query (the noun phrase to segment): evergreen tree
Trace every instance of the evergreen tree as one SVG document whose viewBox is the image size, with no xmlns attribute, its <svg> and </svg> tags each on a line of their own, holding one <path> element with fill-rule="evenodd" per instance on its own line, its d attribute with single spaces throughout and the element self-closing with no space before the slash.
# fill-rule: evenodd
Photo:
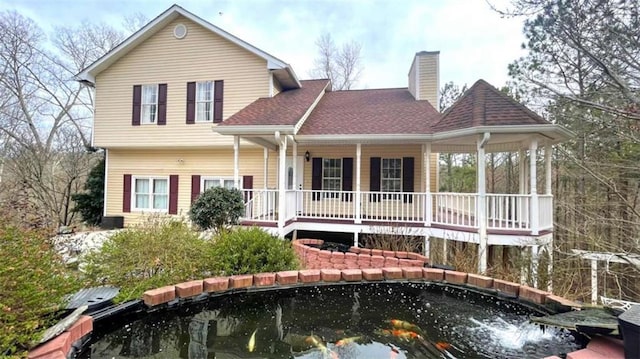
<svg viewBox="0 0 640 359">
<path fill-rule="evenodd" d="M 84 188 L 87 192 L 83 193 L 74 194 L 73 199 L 76 203 L 74 211 L 79 212 L 82 217 L 84 222 L 90 225 L 98 225 L 101 223 L 104 204 L 104 193 L 105 161 L 104 156 L 90 172 L 85 183 Z"/>
</svg>

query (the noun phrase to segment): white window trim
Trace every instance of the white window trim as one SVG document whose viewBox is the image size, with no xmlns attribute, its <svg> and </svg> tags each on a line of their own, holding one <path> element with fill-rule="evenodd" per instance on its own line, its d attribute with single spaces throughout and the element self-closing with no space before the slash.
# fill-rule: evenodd
<svg viewBox="0 0 640 359">
<path fill-rule="evenodd" d="M 157 125 L 158 121 L 158 115 L 159 93 L 159 84 L 146 84 L 141 86 L 141 91 L 140 114 L 140 125 Z M 155 106 L 155 111 L 154 116 L 155 122 L 151 122 L 145 121 L 145 118 L 143 117 L 145 105 L 151 105 L 154 103 L 148 103 L 148 104 L 144 102 L 145 97 L 144 94 L 144 87 L 155 87 L 156 94 L 155 99 L 156 97 Z"/>
<path fill-rule="evenodd" d="M 322 177 L 322 190 L 324 191 L 328 191 L 337 192 L 342 191 L 343 179 L 343 158 L 323 158 Z M 333 189 L 325 189 L 324 185 L 325 181 L 325 178 L 331 179 L 335 179 L 337 177 L 325 177 L 324 172 L 324 160 L 339 160 L 340 163 L 339 168 L 340 172 L 339 181 L 339 185 L 337 190 Z M 328 198 L 337 198 L 329 193 L 324 193 L 323 197 Z"/>
<path fill-rule="evenodd" d="M 224 185 L 224 181 L 234 181 L 234 177 L 224 176 L 201 176 L 200 183 L 200 193 L 204 192 L 205 182 L 206 181 L 220 181 L 222 188 Z M 242 187 L 242 185 L 240 182 L 240 187 Z M 241 189 L 243 188 L 239 188 L 237 189 Z"/>
<path fill-rule="evenodd" d="M 170 180 L 169 176 L 132 176 L 131 191 L 131 204 L 132 212 L 149 212 L 168 213 L 168 208 L 171 200 L 170 195 Z M 135 185 L 137 179 L 141 179 L 154 180 L 158 179 L 167 181 L 167 209 L 142 208 L 137 208 L 136 197 Z M 153 193 L 150 193 L 149 204 L 153 207 Z M 150 190 L 153 191 L 153 187 L 150 182 Z"/>
<path fill-rule="evenodd" d="M 214 102 L 215 94 L 214 96 L 215 89 L 215 85 L 214 81 L 196 81 L 195 104 L 195 123 L 213 123 L 214 119 Z M 204 83 L 211 83 L 211 94 L 210 98 L 206 101 L 198 101 L 198 85 Z M 211 121 L 203 120 L 198 120 L 199 116 L 198 107 L 199 109 L 198 103 L 205 103 L 207 102 L 211 102 L 210 117 Z"/>
<path fill-rule="evenodd" d="M 403 171 L 403 158 L 390 157 L 386 158 L 381 158 L 380 169 L 380 186 L 381 192 L 386 193 L 403 193 L 404 190 L 403 185 L 404 174 Z M 389 160 L 400 160 L 400 192 L 382 191 L 383 186 L 382 183 L 385 178 L 383 176 L 384 169 L 383 166 L 384 159 Z M 398 200 L 401 198 L 397 195 L 383 195 L 383 200 Z M 387 178 L 388 181 L 391 178 Z"/>
</svg>

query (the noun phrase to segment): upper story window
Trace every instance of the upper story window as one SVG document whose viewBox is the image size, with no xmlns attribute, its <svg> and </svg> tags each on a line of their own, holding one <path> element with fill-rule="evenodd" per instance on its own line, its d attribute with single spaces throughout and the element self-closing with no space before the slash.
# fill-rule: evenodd
<svg viewBox="0 0 640 359">
<path fill-rule="evenodd" d="M 381 165 L 381 192 L 402 192 L 402 158 L 383 158 Z"/>
<path fill-rule="evenodd" d="M 213 122 L 213 114 L 214 106 L 213 102 L 214 98 L 214 87 L 212 81 L 205 82 L 196 82 L 196 122 Z"/>
<path fill-rule="evenodd" d="M 135 177 L 134 179 L 133 204 L 134 210 L 167 211 L 169 206 L 169 182 L 167 177 Z"/>
<path fill-rule="evenodd" d="M 142 91 L 141 114 L 141 124 L 154 124 L 157 122 L 158 110 L 158 85 L 142 85 Z"/>
</svg>

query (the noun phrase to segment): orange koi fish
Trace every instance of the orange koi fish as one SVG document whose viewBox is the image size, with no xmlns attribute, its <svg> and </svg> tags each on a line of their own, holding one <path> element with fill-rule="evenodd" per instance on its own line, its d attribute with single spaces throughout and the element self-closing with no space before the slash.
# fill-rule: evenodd
<svg viewBox="0 0 640 359">
<path fill-rule="evenodd" d="M 417 333 L 412 331 L 411 331 L 403 329 L 396 329 L 391 331 L 393 336 L 406 341 L 417 339 L 422 337 Z"/>
<path fill-rule="evenodd" d="M 443 351 L 450 349 L 452 345 L 450 343 L 444 342 L 437 342 L 435 345 L 438 350 Z"/>
<path fill-rule="evenodd" d="M 403 329 L 415 332 L 422 335 L 423 331 L 418 326 L 409 322 L 396 319 L 391 319 L 390 322 L 393 328 L 398 329 Z"/>
<path fill-rule="evenodd" d="M 361 336 L 358 336 L 354 337 L 349 337 L 338 340 L 335 345 L 339 347 L 341 346 L 345 346 L 348 344 L 354 343 L 358 341 L 363 338 Z"/>
</svg>

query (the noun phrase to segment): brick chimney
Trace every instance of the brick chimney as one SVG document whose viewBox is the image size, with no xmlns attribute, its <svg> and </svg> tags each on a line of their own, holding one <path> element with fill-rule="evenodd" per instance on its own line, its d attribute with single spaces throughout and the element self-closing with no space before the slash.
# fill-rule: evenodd
<svg viewBox="0 0 640 359">
<path fill-rule="evenodd" d="M 434 108 L 438 109 L 439 91 L 439 51 L 422 51 L 415 54 L 414 60 L 411 65 L 408 77 L 408 84 L 409 90 L 416 100 L 428 100 Z"/>
</svg>

